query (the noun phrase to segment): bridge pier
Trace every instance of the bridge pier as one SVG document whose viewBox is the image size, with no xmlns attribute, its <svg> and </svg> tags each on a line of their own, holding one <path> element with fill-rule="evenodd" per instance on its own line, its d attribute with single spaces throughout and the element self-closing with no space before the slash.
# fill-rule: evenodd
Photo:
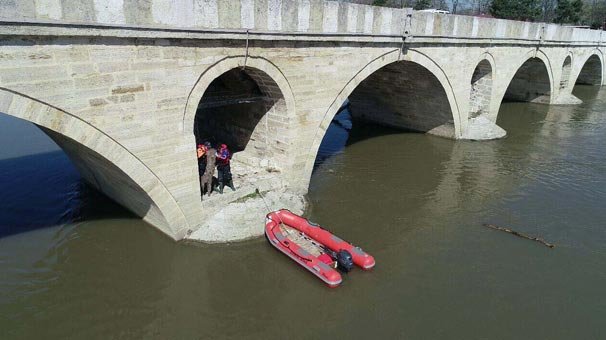
<svg viewBox="0 0 606 340">
<path fill-rule="evenodd" d="M 551 103 L 553 105 L 577 105 L 582 103 L 582 100 L 570 93 L 563 91 L 562 91 L 557 95 L 555 97 Z"/>
</svg>

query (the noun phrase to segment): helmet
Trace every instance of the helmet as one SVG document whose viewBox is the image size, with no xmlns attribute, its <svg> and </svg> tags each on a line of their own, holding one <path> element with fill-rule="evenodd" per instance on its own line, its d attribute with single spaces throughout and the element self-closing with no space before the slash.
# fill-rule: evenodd
<svg viewBox="0 0 606 340">
<path fill-rule="evenodd" d="M 225 144 L 221 144 L 220 147 L 222 149 L 226 149 L 227 147 L 227 145 Z"/>
</svg>

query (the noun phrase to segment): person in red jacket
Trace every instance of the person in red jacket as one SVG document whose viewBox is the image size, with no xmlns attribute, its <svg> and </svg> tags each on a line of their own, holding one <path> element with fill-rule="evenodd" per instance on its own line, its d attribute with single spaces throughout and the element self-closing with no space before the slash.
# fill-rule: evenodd
<svg viewBox="0 0 606 340">
<path fill-rule="evenodd" d="M 217 165 L 218 175 L 219 193 L 223 194 L 223 189 L 226 184 L 229 187 L 235 192 L 235 188 L 233 184 L 231 171 L 230 168 L 230 164 L 231 154 L 226 144 L 221 144 L 219 150 L 217 150 L 216 161 Z"/>
</svg>

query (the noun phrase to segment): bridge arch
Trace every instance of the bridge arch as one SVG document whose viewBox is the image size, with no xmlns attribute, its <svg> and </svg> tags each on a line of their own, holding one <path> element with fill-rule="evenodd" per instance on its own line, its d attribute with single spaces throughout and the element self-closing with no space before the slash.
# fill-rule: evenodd
<svg viewBox="0 0 606 340">
<path fill-rule="evenodd" d="M 101 131 L 76 116 L 38 100 L 8 89 L 0 87 L 0 112 L 31 122 L 40 128 L 64 150 L 83 177 L 92 185 L 175 240 L 182 239 L 187 231 L 188 223 L 177 202 L 158 177 L 140 160 L 119 143 Z"/>
<path fill-rule="evenodd" d="M 408 49 L 402 58 L 399 50 L 394 50 L 386 53 L 368 62 L 365 66 L 354 74 L 347 82 L 332 101 L 330 106 L 325 112 L 316 131 L 306 156 L 307 158 L 302 177 L 303 190 L 306 191 L 313 169 L 315 159 L 322 141 L 331 122 L 345 101 L 360 88 L 363 83 L 381 71 L 400 63 L 405 63 L 411 66 L 427 75 L 432 84 L 440 88 L 436 89 L 443 92 L 444 105 L 448 111 L 448 120 L 444 122 L 451 126 L 453 138 L 458 138 L 461 134 L 461 119 L 459 107 L 450 80 L 442 68 L 436 62 L 426 55 L 412 49 Z M 422 79 L 425 81 L 429 79 Z"/>
<path fill-rule="evenodd" d="M 289 83 L 280 70 L 272 63 L 264 58 L 251 56 L 233 56 L 222 59 L 205 70 L 200 76 L 189 94 L 183 118 L 183 131 L 187 134 L 193 132 L 197 142 L 209 139 L 219 142 L 224 141 L 238 154 L 233 159 L 252 166 L 267 166 L 280 169 L 287 167 L 288 158 L 287 151 L 290 144 L 292 132 L 288 126 L 295 113 L 295 100 Z M 240 110 L 237 106 L 246 106 Z M 221 109 L 230 106 L 229 110 Z"/>
<path fill-rule="evenodd" d="M 568 88 L 571 74 L 572 62 L 572 55 L 568 54 L 564 60 L 563 64 L 562 65 L 562 69 L 560 83 L 560 90 L 562 90 Z"/>
<path fill-rule="evenodd" d="M 490 114 L 490 109 L 493 89 L 494 65 L 492 58 L 483 58 L 476 66 L 470 80 L 471 87 L 470 94 L 470 110 L 468 119 L 475 118 L 482 115 L 486 115 Z"/>
<path fill-rule="evenodd" d="M 602 85 L 603 79 L 603 57 L 601 51 L 595 49 L 582 63 L 579 69 L 578 74 L 575 75 L 573 84 L 594 85 Z"/>
<path fill-rule="evenodd" d="M 510 75 L 502 78 L 507 80 L 500 89 L 499 94 L 495 97 L 500 99 L 499 103 L 505 100 L 548 104 L 552 102 L 554 83 L 553 71 L 551 62 L 545 53 L 532 49 L 526 53 L 519 63 L 514 68 L 510 69 Z"/>
</svg>

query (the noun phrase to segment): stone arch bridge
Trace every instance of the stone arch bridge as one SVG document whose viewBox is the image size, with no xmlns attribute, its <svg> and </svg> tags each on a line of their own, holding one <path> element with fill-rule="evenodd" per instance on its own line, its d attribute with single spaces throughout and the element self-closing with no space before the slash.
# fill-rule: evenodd
<svg viewBox="0 0 606 340">
<path fill-rule="evenodd" d="M 329 123 L 348 98 L 354 116 L 366 121 L 458 139 L 484 140 L 502 137 L 507 133 L 495 124 L 502 99 L 550 104 L 578 104 L 571 90 L 576 83 L 602 85 L 604 77 L 603 32 L 544 24 L 427 13 L 318 0 L 150 0 L 25 0 L 0 3 L 0 112 L 35 123 L 63 148 L 87 181 L 177 241 L 207 227 L 206 222 L 219 213 L 226 202 L 251 193 L 243 190 L 201 201 L 194 144 L 209 137 L 228 142 L 235 149 L 234 163 L 252 174 L 248 188 L 306 194 L 316 154 Z"/>
</svg>

